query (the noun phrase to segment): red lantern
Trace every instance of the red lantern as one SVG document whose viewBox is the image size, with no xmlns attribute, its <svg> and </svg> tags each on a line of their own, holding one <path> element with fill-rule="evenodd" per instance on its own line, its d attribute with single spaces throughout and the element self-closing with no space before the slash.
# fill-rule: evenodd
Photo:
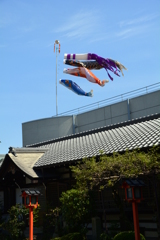
<svg viewBox="0 0 160 240">
<path fill-rule="evenodd" d="M 23 201 L 24 199 L 24 204 L 26 208 L 29 208 L 29 239 L 32 240 L 33 240 L 33 209 L 38 207 L 38 197 L 40 194 L 40 192 L 36 190 L 22 190 L 22 196 L 21 194 Z"/>
<path fill-rule="evenodd" d="M 125 189 L 125 200 L 132 203 L 133 216 L 134 224 L 135 236 L 135 240 L 140 240 L 139 222 L 138 215 L 138 210 L 137 203 L 139 203 L 143 200 L 142 189 L 145 185 L 143 181 L 138 179 L 125 179 L 121 187 Z"/>
</svg>

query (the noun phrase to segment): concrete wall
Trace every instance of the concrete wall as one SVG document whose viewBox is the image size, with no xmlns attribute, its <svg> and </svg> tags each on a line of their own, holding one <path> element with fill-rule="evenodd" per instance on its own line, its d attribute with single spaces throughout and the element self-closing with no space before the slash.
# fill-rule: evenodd
<svg viewBox="0 0 160 240">
<path fill-rule="evenodd" d="M 160 113 L 160 91 L 156 91 L 156 92 L 149 93 L 144 95 L 123 101 L 104 107 L 84 113 L 76 115 L 76 133 L 89 130 L 96 128 L 105 126 L 117 123 L 122 122 L 141 117 L 157 113 Z"/>
<path fill-rule="evenodd" d="M 41 142 L 60 137 L 61 136 L 65 136 L 69 135 L 73 133 L 73 117 L 71 116 L 65 116 L 61 117 L 55 117 L 43 119 L 27 122 L 22 124 L 22 130 L 23 146 L 29 145 L 30 144 L 37 143 Z"/>
<path fill-rule="evenodd" d="M 73 134 L 113 124 L 141 117 L 157 113 L 160 113 L 160 90 L 150 93 L 130 99 L 106 106 L 77 115 L 65 116 L 42 119 L 24 123 L 22 125 L 22 130 L 23 146 L 27 145 L 57 138 Z"/>
<path fill-rule="evenodd" d="M 149 115 L 157 113 L 160 113 L 160 91 L 156 91 L 156 92 L 149 93 L 142 96 L 140 96 L 136 98 L 130 99 L 130 105 L 131 119 L 139 118 L 140 117 Z"/>
<path fill-rule="evenodd" d="M 79 114 L 77 115 L 76 120 L 76 133 L 89 130 L 96 128 L 105 126 L 128 120 L 128 108 L 127 106 L 128 102 L 127 100 L 121 102 L 104 107 L 94 110 L 85 113 Z"/>
</svg>

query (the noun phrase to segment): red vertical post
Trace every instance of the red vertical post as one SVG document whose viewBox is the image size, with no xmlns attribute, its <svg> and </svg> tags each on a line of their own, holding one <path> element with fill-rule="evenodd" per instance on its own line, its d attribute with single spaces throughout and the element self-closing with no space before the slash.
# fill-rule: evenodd
<svg viewBox="0 0 160 240">
<path fill-rule="evenodd" d="M 29 240 L 33 240 L 33 208 L 31 205 L 29 208 Z"/>
<path fill-rule="evenodd" d="M 136 201 L 132 201 L 132 206 L 133 214 L 134 226 L 135 236 L 135 240 L 140 240 L 140 235 L 139 224 L 138 211 L 137 202 Z"/>
</svg>

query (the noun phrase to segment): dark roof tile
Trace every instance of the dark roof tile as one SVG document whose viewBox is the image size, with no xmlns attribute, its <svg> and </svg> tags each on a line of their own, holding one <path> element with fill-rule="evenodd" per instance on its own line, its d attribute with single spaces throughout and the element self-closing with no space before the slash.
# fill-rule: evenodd
<svg viewBox="0 0 160 240">
<path fill-rule="evenodd" d="M 160 144 L 160 114 L 158 114 L 138 119 L 114 125 L 92 130 L 62 138 L 61 138 L 43 143 L 35 144 L 27 147 L 49 148 L 44 155 L 37 161 L 34 167 L 40 167 L 45 165 L 49 165 L 60 164 L 65 162 L 69 162 L 81 159 L 86 157 L 99 156 L 102 149 L 105 154 L 109 154 L 115 152 L 122 152 L 128 149 L 130 150 L 138 148 L 151 147 L 151 146 Z"/>
</svg>

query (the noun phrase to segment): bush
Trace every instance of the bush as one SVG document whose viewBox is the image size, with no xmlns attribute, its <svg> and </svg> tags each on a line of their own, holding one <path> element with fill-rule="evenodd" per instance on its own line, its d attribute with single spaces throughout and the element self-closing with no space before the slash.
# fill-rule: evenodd
<svg viewBox="0 0 160 240">
<path fill-rule="evenodd" d="M 84 232 L 86 229 L 87 224 L 90 222 L 91 217 L 93 213 L 93 206 L 91 200 L 91 198 L 88 192 L 84 190 L 72 189 L 62 193 L 60 200 L 60 201 L 62 205 L 61 207 L 62 213 L 63 218 L 66 223 L 66 228 L 68 233 L 73 232 Z"/>
<path fill-rule="evenodd" d="M 17 240 L 21 239 L 21 240 L 25 239 L 24 235 L 24 231 L 26 227 L 26 218 L 28 215 L 28 209 L 27 209 L 23 206 L 21 206 L 17 204 L 16 206 L 12 206 L 10 210 L 8 211 L 9 215 L 9 219 L 1 224 L 2 233 L 1 234 L 3 238 L 1 239 L 10 239 Z"/>
<path fill-rule="evenodd" d="M 43 239 L 46 240 L 50 240 L 53 235 L 53 233 L 57 233 L 60 236 L 64 235 L 63 234 L 62 226 L 60 217 L 60 209 L 58 208 L 54 208 L 56 209 L 49 209 L 47 213 L 44 215 L 43 222 Z"/>
<path fill-rule="evenodd" d="M 135 233 L 132 231 L 128 231 L 130 232 L 122 232 L 117 234 L 113 239 L 114 240 L 135 240 Z M 141 240 L 145 240 L 145 237 L 141 234 L 140 233 L 140 238 Z"/>
<path fill-rule="evenodd" d="M 112 240 L 113 239 L 110 235 L 106 233 L 102 233 L 100 236 L 100 240 Z"/>
<path fill-rule="evenodd" d="M 6 221 L 4 220 L 0 225 L 0 239 L 5 240 L 11 239 L 14 240 L 21 240 L 25 239 L 24 232 L 25 229 L 28 224 L 29 214 L 29 209 L 26 209 L 25 206 L 22 206 L 19 204 L 16 205 L 11 207 L 8 211 L 9 215 L 9 219 Z M 33 218 L 34 224 L 38 221 L 38 218 L 39 210 L 35 209 L 34 210 L 34 220 Z"/>
<path fill-rule="evenodd" d="M 57 237 L 51 240 L 85 240 L 85 237 L 81 235 L 82 234 L 75 232 L 77 233 L 70 233 L 61 237 Z"/>
</svg>

